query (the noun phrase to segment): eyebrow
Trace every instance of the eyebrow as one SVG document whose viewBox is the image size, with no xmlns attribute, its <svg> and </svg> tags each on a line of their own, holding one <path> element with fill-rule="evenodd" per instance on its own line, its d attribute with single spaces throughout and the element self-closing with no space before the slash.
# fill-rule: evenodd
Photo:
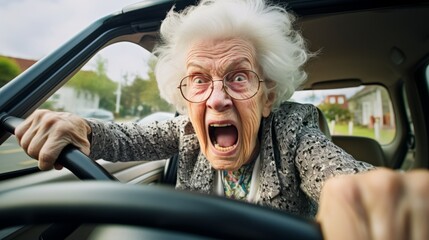
<svg viewBox="0 0 429 240">
<path fill-rule="evenodd" d="M 251 62 L 245 57 L 242 57 L 228 61 L 227 66 L 224 71 L 225 73 L 236 69 L 237 67 L 238 66 L 244 63 L 251 65 Z M 195 67 L 203 70 L 207 70 L 207 68 L 195 62 L 191 62 L 187 64 L 187 68 L 191 67 Z"/>
</svg>

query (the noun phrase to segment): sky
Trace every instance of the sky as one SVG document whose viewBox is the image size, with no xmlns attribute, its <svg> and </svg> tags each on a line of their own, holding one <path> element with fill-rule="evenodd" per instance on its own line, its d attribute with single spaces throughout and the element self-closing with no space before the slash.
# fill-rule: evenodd
<svg viewBox="0 0 429 240">
<path fill-rule="evenodd" d="M 37 0 L 0 0 L 0 15 L 2 20 L 0 22 L 0 54 L 17 57 L 33 59 L 37 60 L 45 56 L 60 46 L 94 21 L 109 14 L 119 11 L 125 6 L 138 2 L 140 0 Z"/>
<path fill-rule="evenodd" d="M 26 59 L 39 60 L 55 50 L 88 26 L 95 21 L 107 15 L 118 12 L 124 7 L 134 3 L 141 2 L 141 0 L 37 0 L 0 0 L 0 55 L 22 58 Z M 144 66 L 148 57 L 143 54 L 134 55 L 135 59 L 127 61 L 123 61 L 120 57 L 110 59 L 121 59 L 121 61 L 113 62 L 108 62 L 110 73 L 108 73 L 113 80 L 117 80 L 126 71 L 134 71 L 136 74 L 145 75 L 147 70 Z M 104 51 L 104 55 L 113 55 L 118 54 L 118 50 L 112 49 Z M 136 68 L 133 70 L 122 70 L 131 67 Z M 132 51 L 133 47 L 126 47 Z"/>
</svg>

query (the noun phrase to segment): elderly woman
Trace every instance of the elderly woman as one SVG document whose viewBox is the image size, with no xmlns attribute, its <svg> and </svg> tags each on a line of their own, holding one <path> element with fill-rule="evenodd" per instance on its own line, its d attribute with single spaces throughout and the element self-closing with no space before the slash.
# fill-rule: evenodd
<svg viewBox="0 0 429 240">
<path fill-rule="evenodd" d="M 158 56 L 156 74 L 162 96 L 184 114 L 172 120 L 141 126 L 134 123 L 120 124 L 99 122 L 95 120 L 85 120 L 71 114 L 38 111 L 27 119 L 16 131 L 20 143 L 29 155 L 39 160 L 39 166 L 42 170 L 51 169 L 61 149 L 70 142 L 94 159 L 101 158 L 112 161 L 128 161 L 146 159 L 162 159 L 178 153 L 179 157 L 176 188 L 225 196 L 279 209 L 302 216 L 315 216 L 318 204 L 321 200 L 318 217 L 327 237 L 355 237 L 362 238 L 398 236 L 394 230 L 404 233 L 404 228 L 401 224 L 412 215 L 417 223 L 424 224 L 429 214 L 413 214 L 412 205 L 405 203 L 409 195 L 393 194 L 399 192 L 421 192 L 422 188 L 409 191 L 409 179 L 420 177 L 428 178 L 427 173 L 414 173 L 407 177 L 387 170 L 375 170 L 368 173 L 339 178 L 324 184 L 330 177 L 361 172 L 373 169 L 370 165 L 358 161 L 328 140 L 318 128 L 317 112 L 314 106 L 285 102 L 305 79 L 306 75 L 301 68 L 309 56 L 301 36 L 292 29 L 293 17 L 280 7 L 268 5 L 264 0 L 202 0 L 198 6 L 191 7 L 180 13 L 171 10 L 161 26 L 162 43 L 157 46 L 155 52 Z M 405 207 L 400 211 L 394 207 L 401 202 Z M 384 204 L 377 204 L 376 198 L 383 200 Z"/>
</svg>

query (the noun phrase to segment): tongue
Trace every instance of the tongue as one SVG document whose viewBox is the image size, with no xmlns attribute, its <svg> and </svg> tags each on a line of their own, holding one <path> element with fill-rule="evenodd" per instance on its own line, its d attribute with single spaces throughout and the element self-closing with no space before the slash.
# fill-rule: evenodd
<svg viewBox="0 0 429 240">
<path fill-rule="evenodd" d="M 223 147 L 227 147 L 231 146 L 235 144 L 237 140 L 237 132 L 236 128 L 232 126 L 227 126 L 229 127 L 216 127 L 214 130 L 214 136 L 217 144 Z"/>
</svg>

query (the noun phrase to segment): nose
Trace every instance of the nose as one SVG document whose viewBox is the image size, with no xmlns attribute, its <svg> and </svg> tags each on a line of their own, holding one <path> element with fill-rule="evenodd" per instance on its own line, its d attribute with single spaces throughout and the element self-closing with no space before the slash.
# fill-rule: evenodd
<svg viewBox="0 0 429 240">
<path fill-rule="evenodd" d="M 232 102 L 231 98 L 225 91 L 223 87 L 223 81 L 213 81 L 213 90 L 209 98 L 207 99 L 206 104 L 208 108 L 221 112 L 224 111 L 232 106 Z"/>
</svg>

